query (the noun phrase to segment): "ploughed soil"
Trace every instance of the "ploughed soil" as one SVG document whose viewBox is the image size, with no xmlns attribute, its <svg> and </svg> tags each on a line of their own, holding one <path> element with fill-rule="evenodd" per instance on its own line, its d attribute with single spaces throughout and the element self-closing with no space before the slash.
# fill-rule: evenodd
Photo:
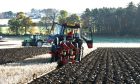
<svg viewBox="0 0 140 84">
<path fill-rule="evenodd" d="M 98 48 L 90 53 L 85 57 L 84 57 L 80 63 L 72 64 L 67 64 L 64 66 L 49 73 L 39 78 L 35 79 L 31 82 L 29 84 L 69 84 L 140 84 L 140 48 Z"/>
<path fill-rule="evenodd" d="M 12 48 L 4 49 L 0 49 L 0 64 L 2 64 L 14 62 L 23 60 L 27 58 L 31 58 L 31 57 L 39 55 L 48 53 L 49 48 L 45 47 L 25 47 L 23 48 Z"/>
</svg>

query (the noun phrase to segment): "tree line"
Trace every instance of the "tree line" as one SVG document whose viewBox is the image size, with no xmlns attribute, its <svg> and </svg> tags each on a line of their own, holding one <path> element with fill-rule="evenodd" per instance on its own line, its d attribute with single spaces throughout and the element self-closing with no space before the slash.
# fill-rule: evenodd
<svg viewBox="0 0 140 84">
<path fill-rule="evenodd" d="M 122 7 L 116 8 L 106 8 L 92 9 L 91 10 L 87 8 L 83 14 L 81 15 L 83 26 L 84 28 L 88 27 L 92 27 L 93 30 L 95 35 L 107 35 L 124 36 L 135 36 L 140 35 L 140 4 L 137 5 L 137 6 L 132 3 L 134 2 L 130 2 L 127 6 L 126 8 L 120 8 Z"/>
<path fill-rule="evenodd" d="M 8 11 L 0 13 L 0 19 L 6 19 L 13 18 L 16 14 L 11 11 Z"/>
<path fill-rule="evenodd" d="M 57 22 L 61 24 L 66 23 L 72 24 L 75 23 L 79 23 L 81 24 L 83 29 L 86 28 L 92 28 L 94 36 L 95 35 L 101 35 L 125 36 L 138 36 L 140 35 L 139 30 L 140 32 L 140 4 L 137 5 L 137 6 L 132 3 L 134 2 L 130 2 L 125 9 L 120 7 L 118 8 L 107 8 L 91 9 L 87 8 L 81 15 L 74 14 L 70 14 L 65 10 L 61 10 L 59 11 L 55 9 L 44 9 L 43 12 L 45 15 L 45 16 L 41 18 L 41 20 L 37 23 L 33 23 L 32 19 L 31 18 L 26 16 L 25 13 L 21 12 L 17 13 L 16 17 L 10 19 L 8 25 L 9 23 L 10 30 L 16 34 L 21 34 L 18 32 L 23 31 L 25 35 L 27 33 L 30 26 L 34 26 L 36 25 L 42 27 L 43 27 L 43 31 L 46 31 L 48 35 L 53 29 L 54 23 L 55 22 Z M 51 24 L 52 28 L 48 28 Z"/>
</svg>

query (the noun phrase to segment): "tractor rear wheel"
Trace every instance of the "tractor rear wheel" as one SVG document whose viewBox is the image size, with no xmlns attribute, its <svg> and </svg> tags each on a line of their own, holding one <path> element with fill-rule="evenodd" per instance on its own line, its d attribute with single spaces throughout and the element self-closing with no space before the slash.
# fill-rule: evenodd
<svg viewBox="0 0 140 84">
<path fill-rule="evenodd" d="M 76 53 L 76 61 L 80 62 L 83 56 L 83 49 L 82 45 L 79 49 L 78 44 L 77 42 L 76 47 L 78 51 Z"/>
<path fill-rule="evenodd" d="M 38 46 L 36 47 L 42 47 L 43 44 L 42 41 L 38 41 L 36 45 Z"/>
<path fill-rule="evenodd" d="M 84 48 L 85 47 L 81 46 L 80 51 L 80 60 L 79 60 L 80 62 L 83 57 L 83 52 Z"/>
</svg>

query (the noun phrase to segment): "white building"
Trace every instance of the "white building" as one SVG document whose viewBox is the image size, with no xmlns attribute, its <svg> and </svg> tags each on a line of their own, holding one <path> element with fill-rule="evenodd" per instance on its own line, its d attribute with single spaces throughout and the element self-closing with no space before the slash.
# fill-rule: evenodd
<svg viewBox="0 0 140 84">
<path fill-rule="evenodd" d="M 8 26 L 8 23 L 9 19 L 0 19 L 0 26 Z M 32 21 L 36 23 L 40 21 L 40 19 L 32 19 Z"/>
</svg>

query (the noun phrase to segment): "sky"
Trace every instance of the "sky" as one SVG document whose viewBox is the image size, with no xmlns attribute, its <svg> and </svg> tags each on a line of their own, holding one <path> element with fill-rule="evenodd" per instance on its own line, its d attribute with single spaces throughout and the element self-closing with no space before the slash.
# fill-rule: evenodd
<svg viewBox="0 0 140 84">
<path fill-rule="evenodd" d="M 136 6 L 139 2 L 140 4 L 140 0 L 0 0 L 0 12 L 8 11 L 19 12 L 19 11 L 28 12 L 33 8 L 40 9 L 54 8 L 58 10 L 67 10 L 68 12 L 75 13 L 82 13 L 87 8 L 93 9 L 95 8 L 110 7 L 116 7 L 114 8 L 121 7 L 125 7 L 129 4 L 128 3 L 132 1 Z"/>
</svg>

